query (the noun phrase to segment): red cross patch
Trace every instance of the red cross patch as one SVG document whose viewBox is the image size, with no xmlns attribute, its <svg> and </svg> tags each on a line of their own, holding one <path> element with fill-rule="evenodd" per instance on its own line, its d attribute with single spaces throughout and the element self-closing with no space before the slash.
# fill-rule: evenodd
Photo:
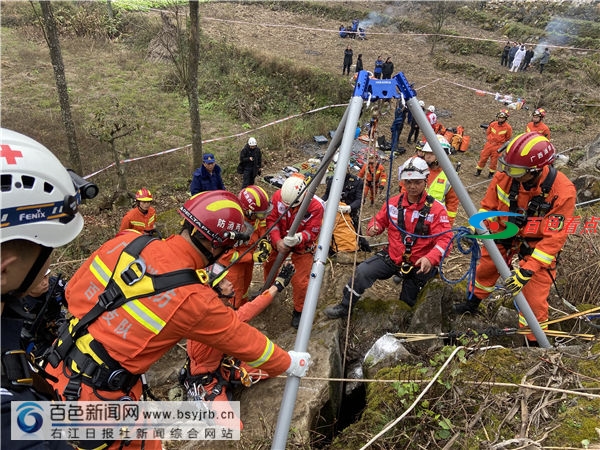
<svg viewBox="0 0 600 450">
<path fill-rule="evenodd" d="M 23 157 L 23 155 L 21 151 L 11 149 L 10 145 L 2 144 L 0 146 L 0 157 L 2 157 L 6 158 L 7 165 L 8 164 L 16 164 L 17 162 L 16 158 L 19 157 Z"/>
</svg>

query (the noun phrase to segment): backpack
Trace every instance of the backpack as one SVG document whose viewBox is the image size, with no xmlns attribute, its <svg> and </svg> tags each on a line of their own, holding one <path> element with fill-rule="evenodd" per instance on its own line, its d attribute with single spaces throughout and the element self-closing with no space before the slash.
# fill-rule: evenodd
<svg viewBox="0 0 600 450">
<path fill-rule="evenodd" d="M 353 252 L 358 249 L 357 236 L 350 214 L 343 214 L 337 212 L 332 236 L 331 249 L 334 253 L 341 252 Z M 342 206 L 344 203 L 340 203 Z"/>
</svg>

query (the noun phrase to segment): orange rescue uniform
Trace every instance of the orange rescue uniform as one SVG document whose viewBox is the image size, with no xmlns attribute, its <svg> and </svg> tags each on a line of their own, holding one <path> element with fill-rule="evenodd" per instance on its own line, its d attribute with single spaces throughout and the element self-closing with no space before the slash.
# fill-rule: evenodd
<svg viewBox="0 0 600 450">
<path fill-rule="evenodd" d="M 536 132 L 544 136 L 549 140 L 550 140 L 550 130 L 548 126 L 540 120 L 537 124 L 532 121 L 527 124 L 526 128 L 526 132 Z"/>
<path fill-rule="evenodd" d="M 139 207 L 136 206 L 126 213 L 122 220 L 119 232 L 129 229 L 132 229 L 141 232 L 145 232 L 153 230 L 155 228 L 156 212 L 154 207 L 150 207 L 146 213 L 142 212 Z"/>
<path fill-rule="evenodd" d="M 229 268 L 227 278 L 233 285 L 235 296 L 231 303 L 234 308 L 237 309 L 248 301 L 248 290 L 252 281 L 254 265 L 253 254 L 256 249 L 246 252 L 249 248 L 254 247 L 257 242 L 262 238 L 266 238 L 266 223 L 265 219 L 257 219 L 254 223 L 254 227 L 246 221 L 246 227 L 252 227 L 254 230 L 249 241 L 236 247 L 228 251 L 220 258 L 219 263 L 227 267 L 233 263 Z"/>
<path fill-rule="evenodd" d="M 548 296 L 556 270 L 556 257 L 567 240 L 566 221 L 573 217 L 576 198 L 576 191 L 571 181 L 562 172 L 558 172 L 546 200 L 553 205 L 543 218 L 534 217 L 529 219 L 512 241 L 510 250 L 503 245 L 497 246 L 509 265 L 512 257 L 520 252 L 519 267 L 534 272 L 531 280 L 525 284 L 522 292 L 538 321 L 542 322 L 548 320 Z M 480 212 L 489 211 L 509 211 L 509 194 L 513 178 L 499 171 L 493 178 L 481 203 Z M 482 247 L 482 255 L 476 270 L 475 296 L 480 299 L 486 298 L 494 290 L 499 274 L 487 250 Z M 542 193 L 541 185 L 549 173 L 549 167 L 545 166 L 542 171 L 538 185 L 527 191 L 520 183 L 517 200 L 519 209 L 526 212 L 530 200 Z M 501 219 L 497 232 L 502 232 L 506 227 Z M 523 316 L 519 315 L 519 326 L 526 326 Z M 527 338 L 531 340 L 536 340 L 531 333 Z M 526 245 L 528 250 L 524 252 Z"/>
<path fill-rule="evenodd" d="M 512 137 L 512 128 L 506 120 L 503 124 L 499 124 L 498 121 L 494 121 L 487 127 L 487 140 L 481 152 L 480 158 L 477 165 L 477 170 L 483 170 L 489 158 L 490 159 L 489 172 L 493 174 L 496 172 L 498 159 L 499 159 L 500 155 L 497 151 L 503 144 L 509 141 Z"/>
<path fill-rule="evenodd" d="M 383 190 L 387 183 L 387 175 L 384 166 L 380 163 L 373 163 L 368 162 L 362 166 L 357 175 L 360 178 L 364 180 L 363 204 L 365 202 L 368 194 L 370 199 L 371 205 L 374 203 L 374 197 L 379 190 Z M 377 164 L 377 167 L 374 165 Z"/>
<path fill-rule="evenodd" d="M 237 314 L 230 308 L 226 307 L 210 287 L 197 283 L 179 287 L 163 293 L 130 301 L 115 310 L 104 313 L 88 327 L 88 332 L 121 367 L 133 374 L 143 374 L 170 349 L 182 339 L 187 338 L 202 342 L 247 362 L 251 367 L 268 371 L 273 377 L 283 373 L 292 363 L 288 353 L 273 343 L 259 331 L 238 319 Z M 70 313 L 79 320 L 97 303 L 99 296 L 103 291 L 123 249 L 140 234 L 130 231 L 118 235 L 95 251 L 69 281 L 66 291 Z M 156 274 L 167 273 L 182 269 L 200 270 L 205 265 L 202 257 L 195 247 L 178 234 L 163 240 L 154 240 L 143 249 L 140 256 L 146 263 L 149 272 Z M 97 390 L 87 384 L 81 384 L 80 401 L 96 401 L 100 398 L 114 400 L 126 397 L 139 401 L 141 393 L 141 383 L 139 379 L 130 392 Z M 72 372 L 62 361 L 55 370 L 49 365 L 49 372 L 59 379 L 55 387 L 61 396 Z M 161 449 L 161 441 L 145 441 L 145 449 Z M 140 441 L 133 441 L 129 448 L 140 448 Z M 89 336 L 85 334 L 77 342 L 81 341 Z"/>
<path fill-rule="evenodd" d="M 225 354 L 219 350 L 204 343 L 193 340 L 188 340 L 187 345 L 187 352 L 190 359 L 190 374 L 193 376 L 214 374 L 217 370 L 221 370 L 221 362 Z M 235 311 L 238 317 L 241 322 L 248 322 L 262 312 L 272 301 L 274 297 L 270 292 L 266 291 L 251 302 L 246 303 Z M 244 362 L 240 364 L 248 373 L 254 382 L 259 380 L 268 378 L 269 374 L 263 370 L 255 369 Z M 211 400 L 216 401 L 228 401 L 227 385 L 224 385 L 221 391 Z M 219 381 L 216 377 L 211 382 L 203 387 L 207 394 L 211 394 Z M 229 372 L 229 368 L 223 368 L 225 372 Z M 229 377 L 230 373 L 225 373 L 224 377 Z M 239 372 L 236 379 L 239 380 Z M 243 425 L 240 420 L 240 426 L 243 427 Z"/>
<path fill-rule="evenodd" d="M 322 201 L 313 196 L 305 215 L 298 227 L 297 232 L 302 234 L 302 241 L 297 245 L 291 248 L 291 260 L 295 268 L 295 272 L 291 280 L 293 291 L 293 301 L 295 311 L 302 312 L 312 266 L 314 248 L 321 229 L 324 210 Z M 281 190 L 277 190 L 273 195 L 272 200 L 273 209 L 266 219 L 266 225 L 270 230 L 269 237 L 274 249 L 269 259 L 265 264 L 265 280 L 271 270 L 277 257 L 277 243 L 287 235 L 298 211 L 298 207 L 287 210 L 287 207 L 281 198 Z"/>
</svg>

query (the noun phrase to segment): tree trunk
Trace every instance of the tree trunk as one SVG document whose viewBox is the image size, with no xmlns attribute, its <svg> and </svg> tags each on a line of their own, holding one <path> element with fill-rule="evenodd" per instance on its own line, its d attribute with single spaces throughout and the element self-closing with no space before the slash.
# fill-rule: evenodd
<svg viewBox="0 0 600 450">
<path fill-rule="evenodd" d="M 43 19 L 43 26 L 47 43 L 50 51 L 50 55 L 55 77 L 61 110 L 61 114 L 68 142 L 69 152 L 69 160 L 72 169 L 79 174 L 82 174 L 82 166 L 76 138 L 75 127 L 72 118 L 64 67 L 57 28 L 50 1 L 40 1 Z"/>
<path fill-rule="evenodd" d="M 116 140 L 112 140 L 109 142 L 114 160 L 115 161 L 118 178 L 117 186 L 116 190 L 118 194 L 127 192 L 127 180 L 124 168 L 121 163 L 121 159 L 118 151 L 116 147 Z"/>
<path fill-rule="evenodd" d="M 194 168 L 201 166 L 202 162 L 202 144 L 201 125 L 199 109 L 198 88 L 199 45 L 199 1 L 189 0 L 190 21 L 189 38 L 188 79 L 186 84 L 189 103 L 192 138 L 192 151 Z"/>
</svg>

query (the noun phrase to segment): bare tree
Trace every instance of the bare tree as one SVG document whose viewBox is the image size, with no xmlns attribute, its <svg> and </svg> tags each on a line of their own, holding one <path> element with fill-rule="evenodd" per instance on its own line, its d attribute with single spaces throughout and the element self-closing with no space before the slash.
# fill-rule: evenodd
<svg viewBox="0 0 600 450">
<path fill-rule="evenodd" d="M 198 88 L 199 45 L 199 1 L 189 0 L 189 7 L 190 20 L 189 33 L 189 44 L 188 73 L 186 88 L 189 104 L 192 139 L 192 145 L 193 163 L 194 167 L 199 167 L 202 163 L 202 144 L 201 125 L 199 109 Z"/>
<path fill-rule="evenodd" d="M 436 0 L 438 1 L 426 2 L 428 12 L 431 18 L 432 30 L 434 34 L 432 38 L 432 45 L 430 51 L 433 55 L 436 46 L 440 39 L 440 36 L 443 26 L 447 18 L 452 16 L 456 11 L 459 4 L 453 0 Z"/>
<path fill-rule="evenodd" d="M 169 11 L 161 11 L 161 16 L 163 27 L 156 40 L 157 44 L 154 49 L 154 53 L 170 60 L 174 67 L 179 86 L 188 98 L 190 113 L 193 161 L 194 167 L 199 167 L 202 163 L 202 149 L 201 126 L 199 111 L 198 88 L 199 42 L 199 1 L 189 0 L 189 24 L 186 28 L 186 15 L 182 14 L 182 7 L 175 3 Z"/>
<path fill-rule="evenodd" d="M 72 169 L 81 174 L 82 172 L 82 166 L 77 143 L 75 128 L 72 117 L 67 84 L 58 33 L 55 19 L 50 1 L 39 1 L 42 13 L 42 28 L 48 46 L 50 51 L 50 55 L 55 77 L 61 110 L 61 114 L 68 142 L 69 152 L 69 159 Z"/>
<path fill-rule="evenodd" d="M 116 168 L 118 180 L 113 199 L 113 202 L 119 198 L 127 198 L 127 179 L 124 166 L 121 161 L 129 157 L 128 151 L 125 149 L 121 152 L 117 147 L 117 140 L 121 139 L 135 132 L 140 128 L 140 124 L 133 119 L 135 116 L 134 112 L 125 107 L 116 99 L 112 99 L 112 104 L 105 109 L 97 111 L 94 115 L 94 122 L 87 127 L 89 134 L 101 141 L 109 144 L 114 163 Z"/>
</svg>

